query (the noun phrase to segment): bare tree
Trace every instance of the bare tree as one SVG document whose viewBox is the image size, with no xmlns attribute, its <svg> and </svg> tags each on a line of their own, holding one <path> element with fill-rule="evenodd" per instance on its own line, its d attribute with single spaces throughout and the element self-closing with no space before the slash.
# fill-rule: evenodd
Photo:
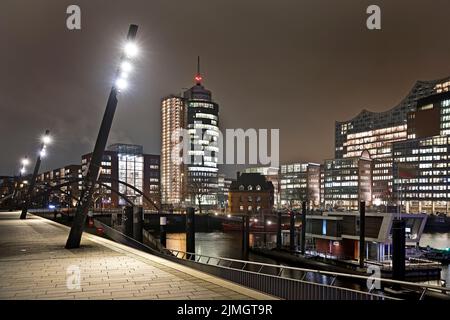
<svg viewBox="0 0 450 320">
<path fill-rule="evenodd" d="M 201 183 L 196 181 L 190 181 L 188 184 L 188 192 L 191 197 L 194 201 L 193 202 L 195 203 L 195 199 L 197 200 L 199 209 L 199 213 L 202 214 L 202 204 L 203 196 L 207 195 L 207 194 L 206 190 L 202 187 Z"/>
<path fill-rule="evenodd" d="M 105 187 L 101 186 L 97 189 L 93 197 L 93 204 L 94 210 L 97 203 L 98 204 L 99 199 L 100 201 L 100 208 L 102 211 L 103 207 L 103 199 L 109 196 L 108 191 Z M 98 209 L 98 206 L 97 207 Z"/>
</svg>

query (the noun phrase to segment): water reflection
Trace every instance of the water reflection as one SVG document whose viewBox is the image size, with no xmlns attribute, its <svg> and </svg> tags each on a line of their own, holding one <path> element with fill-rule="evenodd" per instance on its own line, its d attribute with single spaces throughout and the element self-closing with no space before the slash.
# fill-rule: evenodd
<svg viewBox="0 0 450 320">
<path fill-rule="evenodd" d="M 202 255 L 238 259 L 243 259 L 242 252 L 242 236 L 241 232 L 225 232 L 216 231 L 205 233 L 196 233 L 196 253 Z M 450 233 L 423 233 L 419 246 L 430 246 L 434 248 L 443 248 L 450 247 Z M 332 277 L 307 272 L 306 277 L 303 272 L 288 270 L 283 270 L 283 275 L 293 278 L 306 280 L 325 284 L 329 284 L 333 281 Z M 186 238 L 185 233 L 172 233 L 167 235 L 167 247 L 170 249 L 185 251 L 186 245 Z M 284 266 L 288 266 L 288 264 L 278 262 L 272 259 L 250 253 L 249 258 L 250 261 L 265 263 Z M 355 283 L 347 280 L 337 279 L 335 284 L 341 286 L 361 290 L 366 290 L 366 283 Z M 450 287 L 450 274 L 448 265 L 444 265 L 441 274 L 441 278 L 445 280 L 448 287 Z M 264 240 L 262 234 L 250 234 L 250 245 Z M 262 271 L 269 274 L 278 275 L 281 269 L 277 268 L 266 268 Z M 267 242 L 276 242 L 276 236 L 272 234 L 267 236 Z M 254 266 L 245 268 L 252 271 L 258 271 L 259 267 Z M 235 263 L 234 267 L 239 267 Z"/>
</svg>

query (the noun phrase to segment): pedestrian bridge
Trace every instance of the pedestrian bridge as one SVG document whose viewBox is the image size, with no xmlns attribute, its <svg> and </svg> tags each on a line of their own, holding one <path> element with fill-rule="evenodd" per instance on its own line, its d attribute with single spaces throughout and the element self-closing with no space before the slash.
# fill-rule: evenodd
<svg viewBox="0 0 450 320">
<path fill-rule="evenodd" d="M 180 299 L 184 300 L 191 299 L 275 299 L 271 296 L 193 269 L 94 235 L 84 233 L 81 248 L 69 250 L 63 248 L 70 228 L 31 214 L 27 220 L 19 220 L 20 211 L 15 212 L 0 212 L 0 299 Z"/>
<path fill-rule="evenodd" d="M 336 280 L 347 278 L 366 282 L 367 277 L 312 270 L 208 256 L 162 248 L 156 250 L 103 225 L 106 234 L 116 242 L 84 232 L 81 248 L 68 250 L 63 247 L 70 228 L 32 214 L 26 221 L 18 219 L 20 212 L 0 212 L 0 299 L 226 299 L 287 299 L 324 300 L 328 299 L 345 300 L 384 300 L 396 298 L 370 288 L 366 290 L 357 290 L 340 286 Z M 443 292 L 450 291 L 439 287 L 396 282 L 382 279 L 382 286 L 405 285 L 417 293 L 410 296 L 417 299 L 425 297 L 428 292 Z M 313 278 L 330 277 L 330 282 L 315 282 Z"/>
</svg>

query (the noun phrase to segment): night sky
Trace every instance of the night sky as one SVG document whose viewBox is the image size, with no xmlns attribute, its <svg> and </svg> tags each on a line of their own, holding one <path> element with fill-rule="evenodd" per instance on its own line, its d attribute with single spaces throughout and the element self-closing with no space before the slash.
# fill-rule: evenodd
<svg viewBox="0 0 450 320">
<path fill-rule="evenodd" d="M 167 94 L 176 94 L 193 85 L 197 55 L 201 55 L 204 83 L 220 106 L 221 128 L 280 128 L 280 142 L 281 162 L 304 161 L 320 162 L 334 155 L 334 121 L 350 119 L 364 108 L 373 111 L 384 111 L 394 106 L 405 96 L 416 80 L 428 80 L 450 76 L 450 0 L 421 1 L 251 0 L 88 0 L 84 1 L 42 0 L 0 0 L 0 144 L 1 148 L 0 175 L 10 175 L 17 172 L 19 159 L 25 155 L 35 157 L 39 138 L 47 127 L 56 139 L 42 165 L 43 170 L 80 162 L 80 155 L 92 151 L 120 52 L 120 47 L 131 22 L 139 25 L 138 38 L 141 51 L 136 70 L 131 76 L 130 90 L 121 95 L 109 141 L 142 144 L 146 153 L 160 153 L 160 99 Z M 70 32 L 66 27 L 66 7 L 77 3 L 82 9 L 82 30 Z M 366 27 L 366 7 L 371 4 L 380 5 L 382 12 L 382 31 L 369 31 Z"/>
</svg>

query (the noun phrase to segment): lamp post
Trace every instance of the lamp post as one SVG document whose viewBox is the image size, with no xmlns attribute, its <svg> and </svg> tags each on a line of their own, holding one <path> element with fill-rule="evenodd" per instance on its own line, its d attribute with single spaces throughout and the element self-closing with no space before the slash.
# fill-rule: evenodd
<svg viewBox="0 0 450 320">
<path fill-rule="evenodd" d="M 39 171 L 41 162 L 41 158 L 46 155 L 46 151 L 47 145 L 52 141 L 49 134 L 50 132 L 47 128 L 44 135 L 41 140 L 41 145 L 37 157 L 33 173 L 31 180 L 29 183 L 25 202 L 22 208 L 22 213 L 21 211 L 20 219 L 26 219 L 27 212 L 35 185 L 37 176 Z M 25 170 L 23 166 L 23 174 Z"/>
<path fill-rule="evenodd" d="M 83 181 L 83 187 L 69 236 L 65 245 L 66 249 L 77 248 L 80 246 L 81 239 L 87 214 L 95 189 L 95 185 L 100 173 L 101 162 L 108 138 L 118 101 L 117 96 L 120 91 L 127 88 L 127 80 L 129 72 L 132 71 L 132 65 L 130 61 L 136 55 L 138 50 L 134 41 L 137 33 L 138 26 L 132 24 L 129 28 L 126 45 L 124 47 L 123 53 L 120 59 L 120 65 L 116 73 L 115 82 L 111 89 L 104 114 L 95 145 L 91 160 L 87 171 Z"/>
<path fill-rule="evenodd" d="M 27 157 L 25 156 L 21 161 L 21 166 L 20 168 L 18 178 L 14 173 L 14 180 L 13 191 L 10 206 L 10 211 L 13 211 L 16 204 L 16 200 L 17 190 L 19 182 L 22 177 L 26 172 L 26 167 L 29 163 L 29 161 Z"/>
</svg>

